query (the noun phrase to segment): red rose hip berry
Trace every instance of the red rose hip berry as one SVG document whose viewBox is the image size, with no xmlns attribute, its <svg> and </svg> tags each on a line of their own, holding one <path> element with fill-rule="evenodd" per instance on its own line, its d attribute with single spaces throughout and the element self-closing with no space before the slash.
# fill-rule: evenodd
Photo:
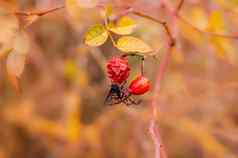
<svg viewBox="0 0 238 158">
<path fill-rule="evenodd" d="M 149 91 L 150 87 L 150 85 L 149 81 L 146 77 L 142 76 L 139 76 L 131 82 L 128 90 L 129 92 L 130 93 L 136 95 L 141 95 Z"/>
<path fill-rule="evenodd" d="M 127 80 L 127 79 L 129 75 L 130 69 L 127 58 L 121 57 L 114 57 L 108 61 L 107 64 L 107 72 L 108 76 L 111 80 L 112 82 L 120 84 L 124 81 Z"/>
</svg>

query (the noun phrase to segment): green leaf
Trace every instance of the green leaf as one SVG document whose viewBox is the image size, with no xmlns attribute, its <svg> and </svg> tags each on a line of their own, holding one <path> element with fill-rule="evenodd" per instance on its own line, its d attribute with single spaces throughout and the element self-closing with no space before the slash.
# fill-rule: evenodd
<svg viewBox="0 0 238 158">
<path fill-rule="evenodd" d="M 85 43 L 90 46 L 99 46 L 106 42 L 106 41 L 108 37 L 108 33 L 104 26 L 100 24 L 95 24 L 97 25 L 92 26 L 87 32 L 85 36 Z"/>
<path fill-rule="evenodd" d="M 120 18 L 116 24 L 116 26 L 114 23 L 110 22 L 108 26 L 108 29 L 113 32 L 120 35 L 126 35 L 131 34 L 134 30 L 136 26 L 136 24 L 134 20 L 134 19 L 131 18 L 127 16 L 124 16 Z"/>
<path fill-rule="evenodd" d="M 137 52 L 143 54 L 148 53 L 153 51 L 153 50 L 150 46 L 140 39 L 137 38 L 132 36 L 124 36 L 120 38 L 117 42 L 117 48 L 123 52 L 128 53 Z"/>
</svg>

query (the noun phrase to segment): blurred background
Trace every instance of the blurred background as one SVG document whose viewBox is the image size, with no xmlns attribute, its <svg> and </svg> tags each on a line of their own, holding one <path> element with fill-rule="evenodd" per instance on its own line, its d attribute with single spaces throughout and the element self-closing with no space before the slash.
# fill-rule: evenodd
<svg viewBox="0 0 238 158">
<path fill-rule="evenodd" d="M 145 61 L 145 73 L 152 83 L 152 88 L 149 93 L 140 98 L 144 100 L 140 105 L 128 107 L 122 104 L 114 106 L 106 106 L 103 102 L 111 83 L 105 78 L 105 62 L 113 56 L 121 55 L 109 40 L 101 47 L 88 47 L 83 43 L 84 34 L 90 25 L 103 21 L 99 9 L 83 9 L 67 1 L 66 8 L 53 12 L 41 17 L 25 29 L 28 38 L 29 50 L 26 56 L 24 72 L 21 76 L 19 81 L 22 91 L 20 95 L 16 93 L 9 80 L 6 71 L 6 58 L 1 54 L 0 74 L 0 158 L 152 158 L 154 154 L 154 145 L 148 132 L 149 120 L 151 115 L 150 106 L 157 73 L 161 57 L 164 53 L 164 45 L 166 41 L 166 36 L 160 26 L 148 20 L 134 16 L 130 16 L 136 20 L 137 26 L 134 35 L 141 38 L 151 45 L 155 50 L 160 50 L 157 59 L 149 58 Z M 180 20 L 175 20 L 168 16 L 165 9 L 159 6 L 160 0 L 103 0 L 104 3 L 110 2 L 116 5 L 132 5 L 137 9 L 156 18 L 170 21 L 170 25 L 177 40 L 177 44 L 172 56 L 165 78 L 162 83 L 161 92 L 156 101 L 159 108 L 158 123 L 168 156 L 172 158 L 233 158 L 238 157 L 238 58 L 237 50 L 238 46 L 237 40 L 233 39 L 209 36 L 196 31 L 191 25 Z M 203 30 L 225 34 L 238 35 L 238 0 L 186 0 L 180 14 L 193 25 Z M 64 5 L 64 0 L 0 0 L 0 49 L 1 53 L 5 50 L 9 43 L 12 30 L 18 28 L 20 22 L 11 12 L 16 11 L 34 11 L 45 10 Z M 139 72 L 139 62 L 135 57 L 129 59 L 132 69 L 129 80 L 133 79 Z M 179 0 L 171 0 L 171 5 L 175 7 Z"/>
</svg>

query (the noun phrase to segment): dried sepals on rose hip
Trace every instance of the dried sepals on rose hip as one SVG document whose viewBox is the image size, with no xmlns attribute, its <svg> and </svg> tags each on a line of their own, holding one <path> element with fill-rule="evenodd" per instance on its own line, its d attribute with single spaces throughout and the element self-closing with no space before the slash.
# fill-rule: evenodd
<svg viewBox="0 0 238 158">
<path fill-rule="evenodd" d="M 107 66 L 107 74 L 109 78 L 110 78 L 113 83 L 120 84 L 125 81 L 126 81 L 129 75 L 130 69 L 127 58 L 125 57 L 114 57 L 108 61 Z"/>
<path fill-rule="evenodd" d="M 107 76 L 111 81 L 112 83 L 108 94 L 105 100 L 105 103 L 109 105 L 113 105 L 118 104 L 123 102 L 124 103 L 128 100 L 129 96 L 129 94 L 127 89 L 125 86 L 127 79 L 129 75 L 130 69 L 130 65 L 129 67 L 128 61 L 126 57 L 114 57 L 108 61 L 107 64 L 106 69 L 107 67 Z"/>
</svg>

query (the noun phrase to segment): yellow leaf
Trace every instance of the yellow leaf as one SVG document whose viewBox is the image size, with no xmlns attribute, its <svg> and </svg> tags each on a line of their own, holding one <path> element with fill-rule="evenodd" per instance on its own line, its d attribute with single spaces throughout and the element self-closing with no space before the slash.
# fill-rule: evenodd
<svg viewBox="0 0 238 158">
<path fill-rule="evenodd" d="M 136 25 L 135 21 L 131 18 L 126 16 L 122 16 L 124 17 L 120 18 L 116 25 L 111 22 L 110 24 L 109 22 L 108 29 L 111 31 L 117 34 L 122 35 L 127 35 L 132 33 L 136 26 Z"/>
<path fill-rule="evenodd" d="M 144 53 L 148 53 L 153 51 L 151 47 L 143 41 L 142 40 L 135 37 L 129 36 L 124 36 L 120 38 L 117 42 L 117 48 L 123 52 L 128 53 L 136 52 L 144 54 Z"/>
<path fill-rule="evenodd" d="M 95 24 L 97 25 L 92 26 L 87 32 L 85 36 L 85 43 L 90 46 L 99 46 L 106 42 L 106 41 L 108 37 L 108 33 L 104 26 L 100 24 Z"/>
<path fill-rule="evenodd" d="M 215 50 L 217 57 L 221 58 L 225 58 L 229 56 L 231 54 L 234 49 L 231 47 L 233 47 L 230 42 L 229 40 L 223 38 L 215 37 L 211 37 L 210 39 L 213 46 Z M 216 11 L 214 11 L 209 18 L 209 24 L 207 28 L 208 31 L 212 32 L 216 32 L 222 34 L 227 34 L 224 20 L 223 16 L 220 12 Z"/>
<path fill-rule="evenodd" d="M 214 11 L 209 18 L 209 22 L 207 30 L 208 29 L 210 31 L 222 33 L 224 33 L 225 25 L 222 13 L 218 11 Z"/>
</svg>

